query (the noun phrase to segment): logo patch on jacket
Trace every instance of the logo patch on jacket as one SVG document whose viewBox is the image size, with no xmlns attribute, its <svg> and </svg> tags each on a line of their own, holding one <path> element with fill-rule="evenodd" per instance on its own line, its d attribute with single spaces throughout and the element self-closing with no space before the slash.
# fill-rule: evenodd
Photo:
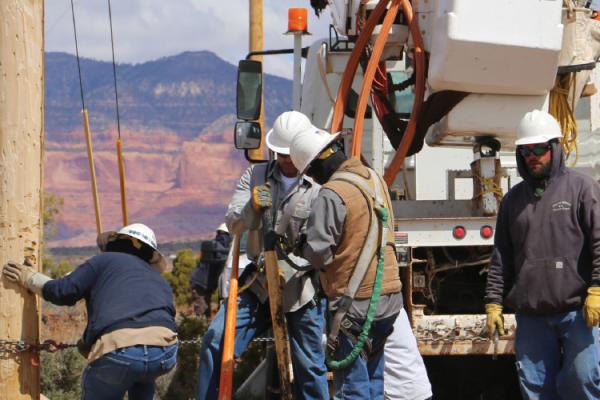
<svg viewBox="0 0 600 400">
<path fill-rule="evenodd" d="M 567 211 L 571 209 L 571 203 L 570 203 L 566 201 L 560 201 L 558 202 L 557 202 L 552 205 L 552 211 Z"/>
</svg>

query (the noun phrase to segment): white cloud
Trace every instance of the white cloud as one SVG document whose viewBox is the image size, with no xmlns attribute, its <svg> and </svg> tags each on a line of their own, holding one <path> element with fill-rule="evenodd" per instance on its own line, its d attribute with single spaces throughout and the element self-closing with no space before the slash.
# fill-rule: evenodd
<svg viewBox="0 0 600 400">
<path fill-rule="evenodd" d="M 227 0 L 223 1 L 203 0 L 116 0 L 111 2 L 116 62 L 138 63 L 191 50 L 209 50 L 228 61 L 235 64 L 248 53 L 248 0 Z M 80 56 L 103 60 L 111 60 L 110 35 L 107 0 L 74 0 Z M 309 30 L 313 35 L 304 38 L 304 46 L 313 40 L 327 35 L 329 21 L 328 12 L 317 20 L 307 0 L 264 0 L 263 11 L 264 49 L 292 48 L 293 38 L 282 34 L 287 30 L 287 7 L 309 7 Z M 75 53 L 70 4 L 70 0 L 45 0 L 46 20 L 46 50 Z M 292 58 L 288 56 L 270 56 L 265 59 L 265 71 L 290 78 Z"/>
</svg>

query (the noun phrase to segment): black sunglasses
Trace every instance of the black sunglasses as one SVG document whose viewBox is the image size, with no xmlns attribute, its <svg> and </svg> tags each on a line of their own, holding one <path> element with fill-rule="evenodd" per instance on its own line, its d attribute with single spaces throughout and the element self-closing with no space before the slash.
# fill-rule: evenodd
<svg viewBox="0 0 600 400">
<path fill-rule="evenodd" d="M 539 157 L 543 155 L 551 149 L 551 144 L 546 144 L 548 145 L 536 146 L 532 148 L 528 148 L 520 146 L 518 148 L 519 153 L 524 157 L 526 157 L 532 154 Z"/>
</svg>

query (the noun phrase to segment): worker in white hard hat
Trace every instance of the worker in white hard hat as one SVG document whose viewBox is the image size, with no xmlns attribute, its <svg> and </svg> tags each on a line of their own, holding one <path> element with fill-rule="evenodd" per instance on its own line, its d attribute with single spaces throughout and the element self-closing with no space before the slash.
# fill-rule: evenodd
<svg viewBox="0 0 600 400">
<path fill-rule="evenodd" d="M 195 315 L 201 318 L 210 319 L 211 315 L 211 299 L 213 294 L 218 287 L 219 282 L 219 278 L 224 269 L 229 252 L 232 239 L 224 222 L 217 227 L 215 237 L 210 240 L 206 240 L 201 243 L 201 250 L 199 260 L 190 278 L 190 286 L 192 290 L 192 303 Z"/>
<path fill-rule="evenodd" d="M 359 159 L 346 157 L 337 139 L 339 134 L 332 135 L 317 128 L 310 128 L 295 136 L 290 146 L 290 155 L 295 166 L 323 186 L 311 210 L 306 230 L 306 241 L 300 244 L 298 252 L 321 271 L 320 276 L 321 284 L 329 302 L 328 345 L 329 351 L 328 366 L 333 370 L 335 399 L 384 399 L 384 347 L 388 336 L 392 333 L 395 321 L 402 306 L 401 286 L 394 245 L 393 214 L 387 186 L 381 177 L 373 170 L 363 165 Z"/>
<path fill-rule="evenodd" d="M 322 342 L 325 324 L 324 316 L 326 303 L 319 290 L 318 275 L 305 260 L 292 254 L 295 243 L 304 226 L 320 187 L 311 179 L 300 175 L 290 160 L 289 151 L 290 142 L 297 133 L 312 126 L 310 120 L 300 112 L 290 111 L 278 116 L 266 137 L 267 147 L 276 154 L 276 159 L 267 163 L 251 165 L 242 175 L 226 213 L 226 222 L 231 233 L 237 236 L 248 230 L 247 256 L 255 262 L 256 268 L 247 267 L 240 285 L 249 285 L 249 289 L 239 293 L 236 318 L 235 357 L 239 357 L 254 338 L 259 336 L 272 327 L 265 276 L 260 260 L 260 255 L 263 250 L 260 232 L 262 215 L 265 208 L 271 208 L 274 216 L 274 230 L 281 238 L 278 244 L 279 265 L 286 283 L 282 295 L 283 308 L 286 313 L 294 378 L 293 391 L 295 399 L 329 399 L 324 352 Z M 204 336 L 201 352 L 196 400 L 217 399 L 225 314 L 226 307 L 222 306 Z"/>
<path fill-rule="evenodd" d="M 543 111 L 535 110 L 524 115 L 517 128 L 516 155 L 518 169 L 523 181 L 513 187 L 503 198 L 498 213 L 492 258 L 488 273 L 485 300 L 489 335 L 505 335 L 502 312 L 506 306 L 515 312 L 517 324 L 515 340 L 515 351 L 521 391 L 525 399 L 600 399 L 600 354 L 598 344 L 598 324 L 600 320 L 600 185 L 589 176 L 566 167 L 561 142 L 562 134 L 560 126 L 553 116 Z"/>
<path fill-rule="evenodd" d="M 168 262 L 158 250 L 154 232 L 144 224 L 135 223 L 124 227 L 117 232 L 111 231 L 99 235 L 97 243 L 102 253 L 89 259 L 64 278 L 53 279 L 37 271 L 32 266 L 10 261 L 3 268 L 3 277 L 42 297 L 53 304 L 71 306 L 81 299 L 85 299 L 88 321 L 82 338 L 78 344 L 78 349 L 87 359 L 88 365 L 82 375 L 82 400 L 122 399 L 127 391 L 129 399 L 153 400 L 155 390 L 155 379 L 172 369 L 176 362 L 178 342 L 176 333 L 175 312 L 171 287 L 161 276 L 160 270 L 168 269 Z"/>
<path fill-rule="evenodd" d="M 225 223 L 221 223 L 216 229 L 217 233 L 222 232 L 220 233 L 225 233 L 229 234 L 229 231 L 226 224 Z"/>
</svg>

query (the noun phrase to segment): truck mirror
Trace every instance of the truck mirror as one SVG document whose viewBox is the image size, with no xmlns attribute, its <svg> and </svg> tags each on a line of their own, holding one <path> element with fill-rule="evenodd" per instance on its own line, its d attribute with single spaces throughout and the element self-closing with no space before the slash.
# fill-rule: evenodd
<svg viewBox="0 0 600 400">
<path fill-rule="evenodd" d="M 260 147 L 261 141 L 261 128 L 259 122 L 242 121 L 238 121 L 235 126 L 234 139 L 235 147 L 238 149 L 256 149 Z"/>
<path fill-rule="evenodd" d="M 256 120 L 260 117 L 262 94 L 262 63 L 258 61 L 248 60 L 241 60 L 238 65 L 237 88 L 237 93 L 236 110 L 238 119 L 247 120 Z"/>
</svg>

